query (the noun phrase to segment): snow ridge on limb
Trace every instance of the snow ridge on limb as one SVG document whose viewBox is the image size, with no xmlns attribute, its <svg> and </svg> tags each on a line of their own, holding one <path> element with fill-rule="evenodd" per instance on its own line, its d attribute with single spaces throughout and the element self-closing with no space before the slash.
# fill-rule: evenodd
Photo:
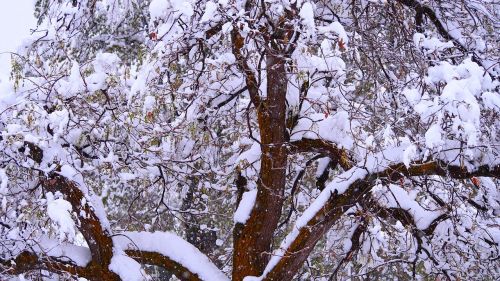
<svg viewBox="0 0 500 281">
<path fill-rule="evenodd" d="M 191 280 L 220 281 L 229 280 L 226 275 L 219 270 L 210 260 L 207 256 L 200 252 L 195 246 L 173 233 L 167 232 L 124 232 L 114 236 L 113 239 L 115 246 L 124 251 L 131 257 L 141 262 L 162 266 L 170 270 L 183 280 Z"/>
</svg>

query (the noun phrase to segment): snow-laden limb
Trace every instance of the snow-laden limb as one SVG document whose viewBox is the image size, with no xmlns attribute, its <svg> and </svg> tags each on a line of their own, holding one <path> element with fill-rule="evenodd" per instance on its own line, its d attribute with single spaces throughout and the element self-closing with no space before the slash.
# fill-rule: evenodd
<svg viewBox="0 0 500 281">
<path fill-rule="evenodd" d="M 435 235 L 439 236 L 439 231 L 435 231 L 440 223 L 446 221 L 450 218 L 451 208 L 438 197 L 432 197 L 440 210 L 429 211 L 425 210 L 402 189 L 396 186 L 392 185 L 388 188 L 392 194 L 392 202 L 384 202 L 381 204 L 379 198 L 375 198 L 375 195 L 380 195 L 380 190 L 373 188 L 371 193 L 367 194 L 364 208 L 370 208 L 376 213 L 378 217 L 387 221 L 391 219 L 396 219 L 399 225 L 404 227 L 412 236 L 412 241 L 416 242 L 416 246 L 412 246 L 413 243 L 409 243 L 408 251 L 414 251 L 409 255 L 413 256 L 412 269 L 413 277 L 416 273 L 416 265 L 419 259 L 431 261 L 435 266 L 439 268 L 444 275 L 450 278 L 448 268 L 438 261 L 429 245 L 430 239 Z M 390 205 L 390 207 L 386 207 L 381 205 Z M 376 229 L 380 232 L 379 225 Z"/>
<path fill-rule="evenodd" d="M 6 253 L 14 254 L 7 257 L 4 255 L 0 256 L 0 273 L 10 275 L 16 275 L 38 270 L 44 270 L 58 274 L 69 274 L 75 276 L 83 277 L 89 280 L 118 280 L 114 274 L 110 274 L 108 270 L 102 268 L 91 261 L 91 254 L 89 248 L 66 243 L 62 243 L 57 240 L 51 239 L 47 237 L 42 237 L 36 242 L 29 245 L 19 242 L 14 245 L 14 252 L 4 249 Z M 16 253 L 15 251 L 22 248 L 26 248 Z"/>
<path fill-rule="evenodd" d="M 443 212 L 439 210 L 428 210 L 423 208 L 409 193 L 399 186 L 391 184 L 387 187 L 383 186 L 376 186 L 371 191 L 379 195 L 379 200 L 384 207 L 393 209 L 396 208 L 403 210 L 408 217 L 413 219 L 412 225 L 415 225 L 419 230 L 424 230 L 430 227 L 433 222 L 443 214 Z"/>
<path fill-rule="evenodd" d="M 2 264 L 5 269 L 5 273 L 11 275 L 23 273 L 41 269 L 56 273 L 68 273 L 75 276 L 81 276 L 91 280 L 119 280 L 117 275 L 110 271 L 108 267 L 113 256 L 113 244 L 108 230 L 103 224 L 100 218 L 96 213 L 92 204 L 86 199 L 87 197 L 78 184 L 57 173 L 52 173 L 40 180 L 41 186 L 51 195 L 56 193 L 63 196 L 57 200 L 49 200 L 48 212 L 50 218 L 56 221 L 60 226 L 64 226 L 63 232 L 76 233 L 72 228 L 76 226 L 83 236 L 89 248 L 68 244 L 58 243 L 51 239 L 43 237 L 35 239 L 35 243 L 15 243 L 12 250 L 6 249 L 12 254 L 6 260 L 2 260 Z M 70 213 L 76 217 L 77 225 L 73 222 Z M 68 237 L 71 242 L 75 237 Z"/>
<path fill-rule="evenodd" d="M 64 240 L 66 238 L 73 240 L 75 236 L 75 224 L 71 216 L 72 207 L 70 203 L 62 198 L 54 199 L 54 195 L 50 192 L 46 194 L 48 202 L 47 209 L 47 213 L 51 220 L 57 223 L 58 226 L 57 231 L 59 232 L 60 240 Z"/>
<path fill-rule="evenodd" d="M 346 254 L 340 261 L 337 266 L 334 270 L 331 276 L 336 276 L 337 273 L 343 264 L 351 259 L 353 255 L 356 251 L 358 251 L 361 246 L 362 242 L 361 241 L 361 236 L 366 232 L 367 228 L 367 222 L 363 219 L 354 229 L 354 230 L 350 236 L 348 245 L 348 249 Z"/>
<path fill-rule="evenodd" d="M 427 161 L 415 161 L 407 165 L 402 156 L 406 147 L 394 147 L 367 159 L 349 170 L 337 176 L 320 194 L 316 199 L 303 213 L 296 221 L 291 233 L 286 236 L 281 245 L 274 253 L 263 273 L 260 277 L 250 277 L 246 280 L 276 280 L 290 277 L 286 275 L 295 267 L 300 266 L 322 236 L 339 218 L 345 211 L 356 204 L 362 196 L 374 186 L 377 179 L 382 178 L 397 180 L 402 178 L 429 175 L 435 175 L 446 176 L 457 179 L 462 179 L 483 176 L 500 178 L 500 164 L 494 162 L 492 166 L 488 165 L 482 165 L 470 171 L 464 167 L 451 164 L 441 160 Z M 443 220 L 443 214 L 432 216 L 433 220 L 423 222 L 419 226 L 418 220 L 421 214 L 417 212 L 418 208 L 410 202 L 406 201 L 403 205 L 413 207 L 414 212 L 409 214 L 415 215 L 416 221 L 411 223 L 425 230 L 435 226 L 434 222 Z"/>
<path fill-rule="evenodd" d="M 19 239 L 16 243 L 8 244 L 3 244 L 1 248 L 3 255 L 2 254 L 4 260 L 15 260 L 17 257 L 28 249 L 32 255 L 37 256 L 42 259 L 50 259 L 76 266 L 83 267 L 87 266 L 91 260 L 91 256 L 89 248 L 59 241 L 58 239 L 53 239 L 47 236 L 37 237 L 36 241 Z"/>
<path fill-rule="evenodd" d="M 62 261 L 71 263 L 78 266 L 85 267 L 90 263 L 91 259 L 91 254 L 89 248 L 82 246 L 78 246 L 73 244 L 58 242 L 60 241 L 52 239 L 45 237 L 40 239 L 40 242 L 31 248 L 35 250 L 37 254 L 42 254 L 55 259 Z"/>
<path fill-rule="evenodd" d="M 213 264 L 208 257 L 191 244 L 175 234 L 168 232 L 124 232 L 114 236 L 113 241 L 115 246 L 140 262 L 164 267 L 175 274 L 182 280 L 191 280 L 218 281 L 229 280 L 226 275 Z"/>
<path fill-rule="evenodd" d="M 108 264 L 112 256 L 112 242 L 109 231 L 103 225 L 100 218 L 96 213 L 94 207 L 86 199 L 85 195 L 75 182 L 69 180 L 61 175 L 54 174 L 46 179 L 42 179 L 41 184 L 48 191 L 54 193 L 59 192 L 64 195 L 64 199 L 71 204 L 72 212 L 77 215 L 79 224 L 78 228 L 84 237 L 91 251 L 92 259 L 103 264 Z"/>
<path fill-rule="evenodd" d="M 25 251 L 14 257 L 11 259 L 0 259 L 0 267 L 3 274 L 16 275 L 28 272 L 34 270 L 45 270 L 56 273 L 62 272 L 66 272 L 74 275 L 78 275 L 83 277 L 87 277 L 83 268 L 79 267 L 67 262 L 58 261 L 57 259 L 53 259 L 45 257 L 40 257 L 36 254 L 28 251 Z"/>
</svg>

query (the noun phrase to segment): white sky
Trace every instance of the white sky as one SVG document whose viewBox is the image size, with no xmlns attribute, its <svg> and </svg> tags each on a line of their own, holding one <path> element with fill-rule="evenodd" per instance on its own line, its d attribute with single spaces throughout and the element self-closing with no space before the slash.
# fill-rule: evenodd
<svg viewBox="0 0 500 281">
<path fill-rule="evenodd" d="M 36 0 L 0 0 L 0 78 L 3 76 L 8 76 L 10 71 L 10 53 L 6 54 L 3 52 L 16 51 L 17 47 L 21 43 L 22 39 L 30 34 L 30 28 L 35 28 L 35 20 L 33 16 L 33 4 Z"/>
</svg>

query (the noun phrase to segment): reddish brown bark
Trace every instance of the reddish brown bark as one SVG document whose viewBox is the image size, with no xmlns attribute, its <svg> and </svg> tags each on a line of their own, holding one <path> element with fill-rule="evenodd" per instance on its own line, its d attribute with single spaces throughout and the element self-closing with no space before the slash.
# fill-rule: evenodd
<svg viewBox="0 0 500 281">
<path fill-rule="evenodd" d="M 260 102 L 260 107 L 257 109 L 262 153 L 260 175 L 257 185 L 258 190 L 256 203 L 246 224 L 237 226 L 235 230 L 233 263 L 235 266 L 233 270 L 233 280 L 242 280 L 245 276 L 260 275 L 268 262 L 271 250 L 271 243 L 281 215 L 284 198 L 284 192 L 286 181 L 287 151 L 286 144 L 286 101 L 287 79 L 285 69 L 285 62 L 282 58 L 271 53 L 267 54 L 267 65 L 266 69 L 268 78 L 267 89 L 267 98 Z"/>
<path fill-rule="evenodd" d="M 155 252 L 151 252 L 135 250 L 126 250 L 127 255 L 133 258 L 137 261 L 143 264 L 155 265 L 167 269 L 172 273 L 179 279 L 183 281 L 197 281 L 202 280 L 197 274 L 193 273 L 188 269 L 181 264 L 161 254 Z"/>
</svg>

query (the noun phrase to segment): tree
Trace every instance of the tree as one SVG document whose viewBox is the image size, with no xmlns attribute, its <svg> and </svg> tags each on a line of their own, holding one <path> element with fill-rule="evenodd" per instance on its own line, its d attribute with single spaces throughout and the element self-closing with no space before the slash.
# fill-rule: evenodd
<svg viewBox="0 0 500 281">
<path fill-rule="evenodd" d="M 180 280 L 274 280 L 327 280 L 372 277 L 471 279 L 499 278 L 500 208 L 499 180 L 500 174 L 499 16 L 494 1 L 276 1 L 82 0 L 62 1 L 38 0 L 35 8 L 40 25 L 18 54 L 13 55 L 12 83 L 4 84 L 0 104 L 1 153 L 0 274 L 5 277 L 19 275 L 110 280 L 169 279 L 172 273 Z"/>
</svg>

